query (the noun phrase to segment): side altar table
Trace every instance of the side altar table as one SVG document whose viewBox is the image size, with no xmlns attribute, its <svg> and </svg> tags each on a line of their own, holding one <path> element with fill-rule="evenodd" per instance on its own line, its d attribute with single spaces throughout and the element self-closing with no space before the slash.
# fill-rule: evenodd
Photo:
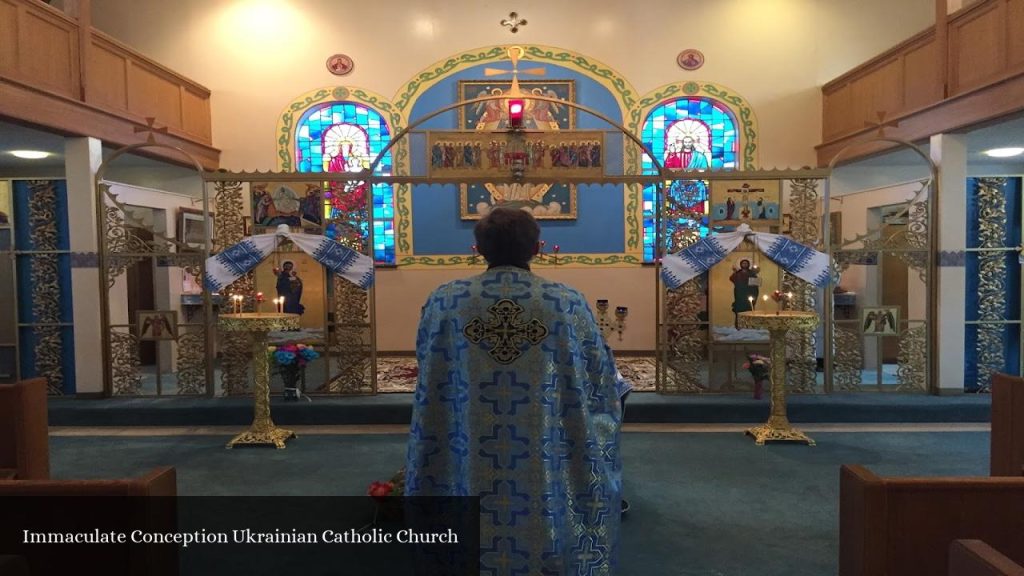
<svg viewBox="0 0 1024 576">
<path fill-rule="evenodd" d="M 742 312 L 738 314 L 738 324 L 742 328 L 768 329 L 770 337 L 771 380 L 770 413 L 768 421 L 764 424 L 747 430 L 747 434 L 753 436 L 757 445 L 762 445 L 767 441 L 794 441 L 814 445 L 814 441 L 791 425 L 788 420 L 786 407 L 786 333 L 791 330 L 810 331 L 817 327 L 819 320 L 816 312 L 785 310 L 779 312 L 757 311 Z"/>
<path fill-rule="evenodd" d="M 273 445 L 280 449 L 285 448 L 285 440 L 296 437 L 295 432 L 277 427 L 270 418 L 270 397 L 268 347 L 268 333 L 276 331 L 299 329 L 299 315 L 282 313 L 239 313 L 237 314 L 220 314 L 219 319 L 219 329 L 225 332 L 227 337 L 251 339 L 253 377 L 254 421 L 249 429 L 236 436 L 227 444 L 226 448 L 232 448 L 237 445 Z"/>
</svg>

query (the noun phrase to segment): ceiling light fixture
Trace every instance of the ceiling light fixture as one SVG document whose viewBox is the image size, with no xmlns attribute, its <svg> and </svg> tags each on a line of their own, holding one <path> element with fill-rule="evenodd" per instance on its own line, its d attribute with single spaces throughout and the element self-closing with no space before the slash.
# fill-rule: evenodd
<svg viewBox="0 0 1024 576">
<path fill-rule="evenodd" d="M 16 157 L 24 159 L 42 159 L 47 157 L 51 155 L 51 153 L 43 151 L 29 150 L 13 150 L 9 153 Z"/>
<path fill-rule="evenodd" d="M 1005 148 L 997 148 L 984 151 L 984 154 L 990 157 L 999 158 L 1003 158 L 1016 156 L 1024 154 L 1024 147 L 1009 147 Z"/>
</svg>

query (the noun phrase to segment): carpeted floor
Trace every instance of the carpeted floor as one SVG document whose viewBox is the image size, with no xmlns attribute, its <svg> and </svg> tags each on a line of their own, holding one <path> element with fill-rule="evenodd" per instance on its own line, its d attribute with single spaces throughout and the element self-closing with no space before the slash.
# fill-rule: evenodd
<svg viewBox="0 0 1024 576">
<path fill-rule="evenodd" d="M 883 475 L 985 475 L 988 469 L 988 432 L 888 432 L 880 433 L 850 432 L 816 432 L 817 446 L 785 445 L 756 446 L 740 433 L 625 433 L 622 450 L 626 473 L 627 497 L 633 505 L 622 534 L 622 575 L 671 576 L 828 576 L 837 573 L 838 535 L 838 465 L 858 462 Z M 307 435 L 290 442 L 287 449 L 223 449 L 227 436 L 116 437 L 51 437 L 52 476 L 56 478 L 109 478 L 136 475 L 159 465 L 174 465 L 181 495 L 361 495 L 370 480 L 388 478 L 404 459 L 406 437 L 401 434 Z"/>
</svg>

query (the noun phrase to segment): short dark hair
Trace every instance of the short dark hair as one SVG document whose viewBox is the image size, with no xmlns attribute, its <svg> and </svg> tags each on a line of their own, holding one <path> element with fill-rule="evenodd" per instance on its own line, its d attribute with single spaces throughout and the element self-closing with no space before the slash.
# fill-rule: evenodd
<svg viewBox="0 0 1024 576">
<path fill-rule="evenodd" d="M 491 266 L 502 266 L 507 265 L 525 267 L 535 254 L 541 229 L 532 215 L 523 209 L 495 208 L 477 223 L 474 232 L 478 251 L 483 255 Z"/>
</svg>

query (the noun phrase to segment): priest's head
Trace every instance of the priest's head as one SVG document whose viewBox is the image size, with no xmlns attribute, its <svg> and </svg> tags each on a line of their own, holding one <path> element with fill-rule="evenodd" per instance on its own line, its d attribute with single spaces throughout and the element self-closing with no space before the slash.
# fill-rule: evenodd
<svg viewBox="0 0 1024 576">
<path fill-rule="evenodd" d="M 508 208 L 495 208 L 480 220 L 474 229 L 474 233 L 478 250 L 486 259 L 490 267 L 503 266 L 515 266 L 528 269 L 528 263 L 539 251 L 539 242 L 540 228 L 533 216 L 527 210 Z"/>
</svg>

